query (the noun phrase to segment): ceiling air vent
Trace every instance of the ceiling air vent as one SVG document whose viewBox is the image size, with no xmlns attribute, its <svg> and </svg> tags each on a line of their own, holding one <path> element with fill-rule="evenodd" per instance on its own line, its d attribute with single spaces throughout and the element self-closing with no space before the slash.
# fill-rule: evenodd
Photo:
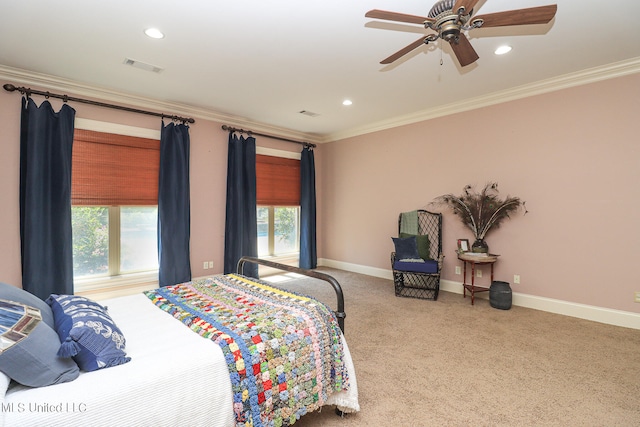
<svg viewBox="0 0 640 427">
<path fill-rule="evenodd" d="M 320 115 L 321 114 L 316 113 L 306 110 L 302 110 L 298 112 L 303 115 L 305 115 L 311 117 L 316 117 Z"/>
<path fill-rule="evenodd" d="M 124 64 L 127 65 L 147 71 L 150 71 L 155 73 L 159 73 L 163 71 L 164 70 L 163 68 L 146 63 L 139 61 L 127 58 L 125 58 Z"/>
</svg>

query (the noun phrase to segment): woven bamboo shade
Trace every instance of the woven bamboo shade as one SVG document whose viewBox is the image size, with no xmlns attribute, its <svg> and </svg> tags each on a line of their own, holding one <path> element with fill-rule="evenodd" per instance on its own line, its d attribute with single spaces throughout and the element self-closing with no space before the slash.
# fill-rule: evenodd
<svg viewBox="0 0 640 427">
<path fill-rule="evenodd" d="M 74 135 L 72 166 L 72 205 L 122 206 L 127 205 L 157 205 L 160 155 L 160 140 L 150 139 L 76 129 Z"/>
<path fill-rule="evenodd" d="M 291 159 L 262 155 L 256 155 L 257 204 L 271 206 L 298 206 L 300 203 L 300 161 L 295 159 Z"/>
</svg>

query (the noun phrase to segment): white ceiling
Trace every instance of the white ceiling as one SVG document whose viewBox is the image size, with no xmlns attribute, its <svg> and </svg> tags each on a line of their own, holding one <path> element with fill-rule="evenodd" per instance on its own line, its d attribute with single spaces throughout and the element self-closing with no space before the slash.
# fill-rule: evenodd
<svg viewBox="0 0 640 427">
<path fill-rule="evenodd" d="M 24 71 L 101 90 L 161 101 L 184 111 L 206 111 L 237 124 L 295 132 L 320 142 L 427 115 L 436 111 L 501 96 L 525 88 L 538 87 L 574 76 L 610 69 L 640 72 L 640 3 L 636 0 L 556 0 L 558 10 L 555 19 L 546 25 L 471 30 L 469 39 L 481 58 L 469 67 L 460 68 L 447 43 L 424 45 L 389 66 L 378 62 L 430 31 L 419 26 L 364 18 L 367 11 L 375 8 L 425 17 L 435 0 L 422 1 L 368 0 L 242 0 L 232 1 L 188 0 L 183 2 L 160 0 L 63 1 L 35 0 L 26 1 L 0 0 L 0 71 Z M 479 14 L 552 4 L 554 0 L 481 0 L 475 10 Z M 124 65 L 125 57 L 163 68 L 158 74 Z M 146 27 L 157 27 L 167 35 L 163 40 L 153 40 L 142 34 Z M 513 45 L 512 53 L 496 57 L 492 51 L 500 44 Z M 298 113 L 303 109 L 316 114 L 316 118 Z M 346 97 L 354 102 L 347 108 L 341 104 Z"/>
</svg>

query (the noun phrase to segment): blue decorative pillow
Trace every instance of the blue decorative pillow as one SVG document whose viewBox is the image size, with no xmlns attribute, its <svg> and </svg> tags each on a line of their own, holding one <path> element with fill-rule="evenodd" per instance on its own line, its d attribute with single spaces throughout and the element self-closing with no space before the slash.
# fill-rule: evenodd
<svg viewBox="0 0 640 427">
<path fill-rule="evenodd" d="M 42 319 L 50 328 L 54 328 L 53 314 L 49 305 L 36 296 L 20 288 L 4 283 L 0 283 L 0 299 L 3 299 L 20 303 L 39 309 L 41 313 Z"/>
<path fill-rule="evenodd" d="M 416 239 L 417 248 L 419 256 L 424 260 L 432 259 L 430 255 L 430 241 L 428 235 L 415 235 Z M 413 236 L 411 234 L 403 233 L 401 232 L 399 237 L 404 238 Z"/>
<path fill-rule="evenodd" d="M 421 260 L 419 253 L 418 254 L 417 241 L 415 235 L 404 238 L 392 238 L 395 246 L 396 259 L 401 260 Z"/>
<path fill-rule="evenodd" d="M 92 371 L 103 368 L 124 364 L 131 360 L 125 353 L 125 339 L 122 333 L 108 314 L 106 308 L 95 302 L 81 296 L 52 294 L 46 301 L 52 307 L 55 324 L 55 329 L 62 343 L 57 354 L 63 357 L 72 357 L 83 371 Z"/>
<path fill-rule="evenodd" d="M 31 387 L 39 387 L 71 381 L 77 378 L 79 374 L 79 368 L 73 360 L 56 356 L 60 345 L 60 341 L 55 331 L 43 321 L 40 309 L 23 303 L 0 298 L 0 371 L 19 383 Z"/>
</svg>

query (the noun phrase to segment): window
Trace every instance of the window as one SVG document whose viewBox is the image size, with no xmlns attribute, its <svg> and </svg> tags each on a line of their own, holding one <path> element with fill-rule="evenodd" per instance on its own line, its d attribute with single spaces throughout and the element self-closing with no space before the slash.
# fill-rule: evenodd
<svg viewBox="0 0 640 427">
<path fill-rule="evenodd" d="M 278 257 L 289 255 L 297 255 L 299 251 L 300 177 L 300 160 L 260 154 L 256 156 L 256 168 L 257 200 L 258 256 L 263 257 L 267 256 Z"/>
<path fill-rule="evenodd" d="M 157 207 L 101 206 L 72 206 L 73 251 L 74 271 L 74 278 L 86 278 L 90 276 L 116 276 L 124 274 L 146 271 L 158 270 L 157 241 Z"/>
<path fill-rule="evenodd" d="M 258 257 L 273 256 L 280 256 L 299 253 L 299 207 L 258 206 L 257 211 L 258 233 Z"/>
<path fill-rule="evenodd" d="M 72 172 L 72 217 L 74 281 L 82 283 L 93 282 L 134 273 L 153 272 L 157 275 L 158 265 L 157 242 L 157 203 L 159 160 L 159 140 L 76 129 L 74 136 Z"/>
</svg>

